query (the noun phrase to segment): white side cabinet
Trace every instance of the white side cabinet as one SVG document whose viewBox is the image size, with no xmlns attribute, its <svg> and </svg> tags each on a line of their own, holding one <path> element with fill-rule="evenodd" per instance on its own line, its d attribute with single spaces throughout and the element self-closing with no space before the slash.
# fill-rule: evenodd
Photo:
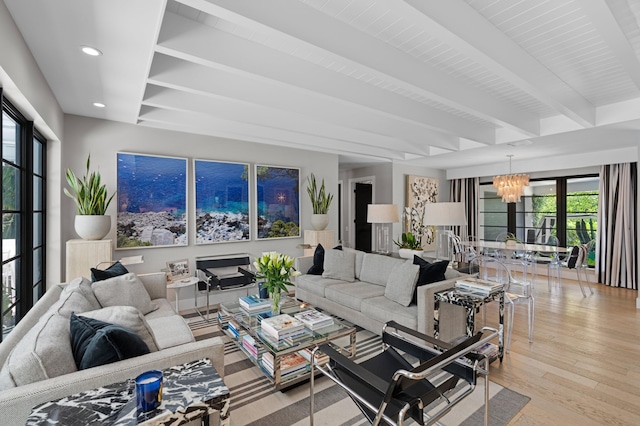
<svg viewBox="0 0 640 426">
<path fill-rule="evenodd" d="M 304 255 L 307 256 L 313 255 L 318 244 L 322 245 L 324 249 L 330 249 L 335 246 L 334 237 L 334 231 L 332 230 L 314 231 L 316 230 L 304 230 L 304 244 L 309 244 L 312 248 L 304 250 Z"/>
<path fill-rule="evenodd" d="M 90 279 L 90 269 L 95 267 L 102 262 L 112 262 L 112 240 L 90 240 L 74 239 L 66 242 L 66 270 L 65 281 L 69 282 L 75 278 L 83 276 Z"/>
</svg>

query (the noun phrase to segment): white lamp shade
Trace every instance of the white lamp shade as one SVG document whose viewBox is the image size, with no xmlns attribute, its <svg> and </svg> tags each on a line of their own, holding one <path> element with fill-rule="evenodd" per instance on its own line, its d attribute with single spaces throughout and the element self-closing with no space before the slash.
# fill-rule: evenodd
<svg viewBox="0 0 640 426">
<path fill-rule="evenodd" d="M 426 225 L 441 226 L 461 226 L 466 224 L 466 218 L 464 206 L 463 202 L 439 202 L 435 203 L 429 203 L 425 204 L 425 216 L 424 221 Z"/>
<path fill-rule="evenodd" d="M 367 223 L 394 223 L 399 222 L 398 208 L 396 204 L 369 204 L 367 212 Z"/>
</svg>

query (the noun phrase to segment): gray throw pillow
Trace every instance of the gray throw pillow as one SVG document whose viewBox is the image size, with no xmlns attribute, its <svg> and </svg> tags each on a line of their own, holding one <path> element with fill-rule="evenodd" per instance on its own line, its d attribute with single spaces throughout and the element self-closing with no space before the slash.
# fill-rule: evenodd
<svg viewBox="0 0 640 426">
<path fill-rule="evenodd" d="M 149 295 L 143 284 L 133 272 L 127 274 L 96 282 L 92 285 L 95 295 L 102 307 L 119 306 L 132 306 L 138 309 L 144 315 L 159 308 L 156 304 L 152 303 Z"/>
<path fill-rule="evenodd" d="M 152 329 L 140 311 L 134 307 L 130 306 L 113 306 L 79 314 L 79 316 L 100 320 L 100 321 L 125 327 L 138 335 L 145 343 L 151 352 L 159 351 Z"/>
<path fill-rule="evenodd" d="M 351 282 L 355 282 L 355 253 L 339 250 L 332 249 L 325 251 L 324 268 L 323 277 L 336 279 Z"/>
<path fill-rule="evenodd" d="M 409 306 L 412 300 L 419 274 L 420 269 L 418 265 L 414 265 L 410 260 L 397 265 L 393 268 L 387 282 L 385 289 L 385 297 L 398 303 L 404 306 Z"/>
</svg>

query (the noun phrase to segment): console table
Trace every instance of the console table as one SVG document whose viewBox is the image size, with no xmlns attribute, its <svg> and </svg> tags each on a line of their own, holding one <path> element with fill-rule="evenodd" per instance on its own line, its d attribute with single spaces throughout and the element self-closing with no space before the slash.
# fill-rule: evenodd
<svg viewBox="0 0 640 426">
<path fill-rule="evenodd" d="M 209 359 L 205 358 L 176 366 L 163 370 L 164 377 L 162 401 L 158 408 L 146 413 L 138 412 L 136 407 L 135 378 L 79 393 L 34 407 L 26 422 L 28 426 L 53 424 L 76 425 L 98 424 L 105 425 L 155 425 L 184 424 L 199 418 L 206 418 L 217 411 L 219 415 L 219 426 L 230 426 L 230 392 Z"/>
</svg>

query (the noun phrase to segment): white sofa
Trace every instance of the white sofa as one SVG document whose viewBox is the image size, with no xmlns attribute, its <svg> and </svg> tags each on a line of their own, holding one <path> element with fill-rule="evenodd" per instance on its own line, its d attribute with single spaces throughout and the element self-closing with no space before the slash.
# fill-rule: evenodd
<svg viewBox="0 0 640 426">
<path fill-rule="evenodd" d="M 326 268 L 323 275 L 310 275 L 306 273 L 314 263 L 313 256 L 300 257 L 296 259 L 296 269 L 303 274 L 295 278 L 295 297 L 299 299 L 380 335 L 385 323 L 391 320 L 422 333 L 433 336 L 434 324 L 434 293 L 454 286 L 456 278 L 463 275 L 448 267 L 445 274 L 446 280 L 420 286 L 415 289 L 416 302 L 405 305 L 391 299 L 389 286 L 402 285 L 401 281 L 414 279 L 409 268 L 405 274 L 394 268 L 413 261 L 368 253 L 345 248 L 344 251 L 354 253 L 353 281 L 328 277 Z M 442 302 L 440 309 L 440 339 L 448 341 L 466 334 L 466 313 L 463 307 Z M 326 250 L 326 256 L 336 250 Z"/>
<path fill-rule="evenodd" d="M 210 359 L 222 378 L 224 371 L 224 341 L 218 337 L 196 342 L 188 326 L 182 317 L 175 312 L 166 297 L 166 277 L 164 273 L 138 275 L 152 301 L 158 308 L 144 315 L 144 320 L 153 337 L 152 349 L 150 353 L 97 367 L 76 371 L 69 366 L 68 357 L 69 333 L 62 332 L 63 327 L 58 327 L 57 335 L 29 332 L 42 329 L 42 323 L 48 320 L 55 310 L 56 321 L 63 322 L 65 313 L 70 315 L 69 309 L 61 307 L 59 300 L 69 298 L 70 289 L 74 288 L 87 290 L 86 285 L 80 285 L 79 279 L 72 281 L 65 292 L 66 284 L 57 285 L 49 289 L 0 344 L 0 393 L 0 425 L 11 425 L 24 424 L 33 406 L 86 390 L 133 378 L 145 371 L 153 369 L 165 369 L 175 365 L 206 357 Z M 50 340 L 58 338 L 58 349 L 53 346 L 49 349 L 32 345 L 35 333 Z M 40 380 L 12 387 L 22 378 L 11 376 L 19 373 L 21 368 L 25 371 L 23 379 L 29 381 L 42 374 L 48 376 Z M 31 343 L 31 354 L 13 357 L 12 351 L 22 350 Z M 81 302 L 72 306 L 74 312 L 80 316 L 85 299 L 74 297 Z M 54 362 L 50 358 L 58 355 L 59 350 L 63 352 L 62 361 Z M 95 315 L 97 311 L 84 309 L 86 316 Z M 122 312 L 131 313 L 131 308 L 124 308 Z M 26 360 L 30 360 L 31 364 L 23 365 Z M 45 353 L 35 353 L 42 348 Z M 8 366 L 13 359 L 12 369 Z"/>
</svg>

